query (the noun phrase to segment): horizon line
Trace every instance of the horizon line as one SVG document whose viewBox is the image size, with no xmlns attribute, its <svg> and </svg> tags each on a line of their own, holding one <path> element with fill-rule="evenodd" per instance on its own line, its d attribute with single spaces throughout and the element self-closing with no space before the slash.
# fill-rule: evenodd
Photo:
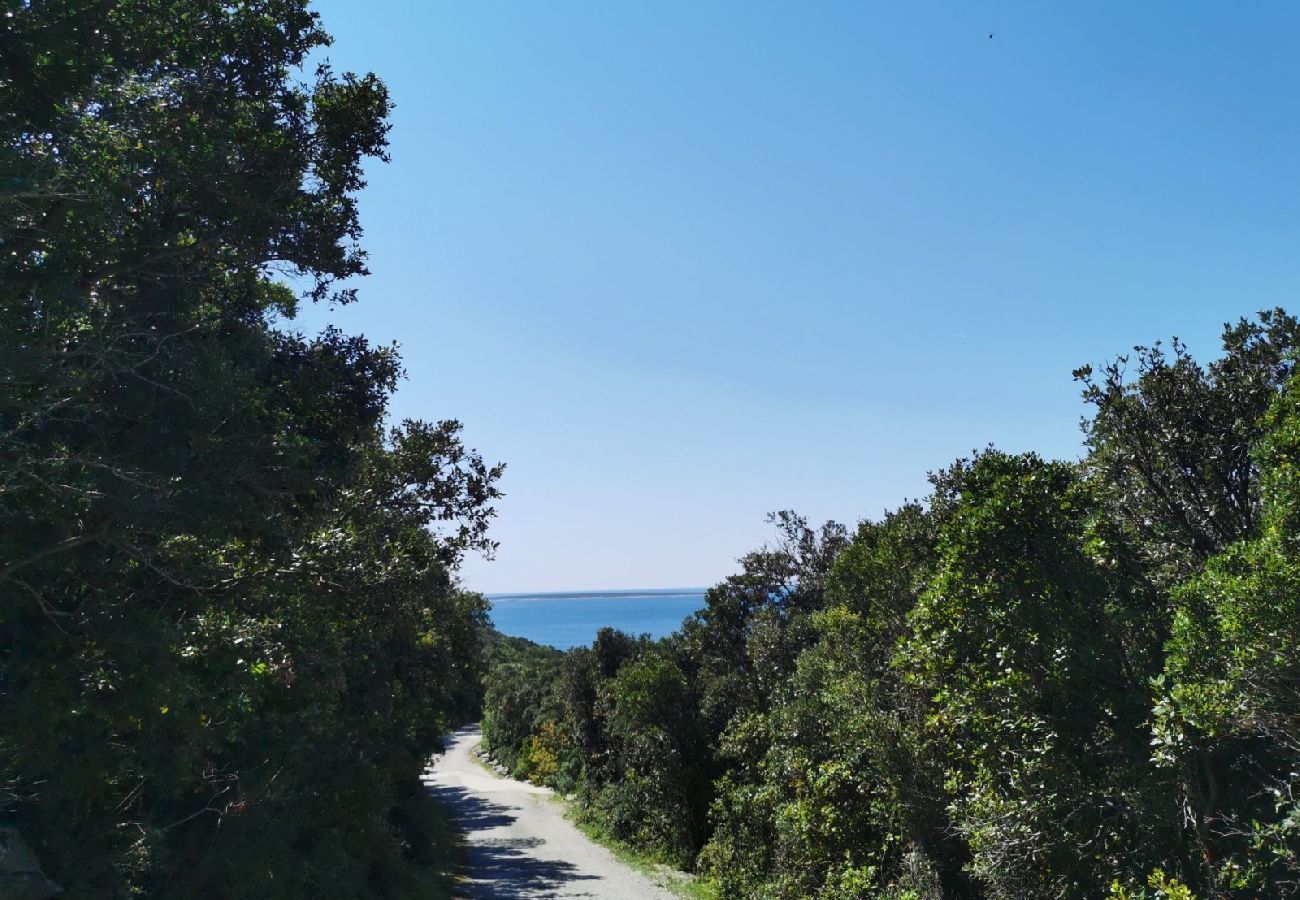
<svg viewBox="0 0 1300 900">
<path fill-rule="evenodd" d="M 705 586 L 683 586 L 679 587 L 590 589 L 526 591 L 476 591 L 488 598 L 507 599 L 513 597 L 527 597 L 560 596 L 665 593 L 677 592 L 682 593 L 706 592 L 709 588 Z"/>
</svg>

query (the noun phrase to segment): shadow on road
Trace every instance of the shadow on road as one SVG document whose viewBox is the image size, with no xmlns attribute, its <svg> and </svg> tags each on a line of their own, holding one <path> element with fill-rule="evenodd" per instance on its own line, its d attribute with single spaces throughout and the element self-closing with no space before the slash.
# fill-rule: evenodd
<svg viewBox="0 0 1300 900">
<path fill-rule="evenodd" d="M 464 832 L 467 840 L 474 840 L 476 833 L 510 825 L 517 819 L 511 814 L 518 808 L 491 802 L 475 796 L 462 787 L 435 785 L 428 785 L 429 793 L 450 812 Z"/>
<path fill-rule="evenodd" d="M 516 807 L 495 803 L 473 795 L 462 787 L 429 785 L 430 794 L 449 811 L 462 830 L 466 843 L 466 871 L 473 882 L 458 885 L 457 896 L 498 900 L 518 900 L 559 896 L 562 887 L 564 897 L 583 896 L 583 891 L 575 891 L 578 881 L 600 881 L 598 876 L 580 874 L 574 865 L 562 860 L 540 859 L 527 853 L 544 842 L 539 839 L 503 839 L 487 837 L 485 833 L 497 828 L 508 826 L 516 820 Z"/>
</svg>

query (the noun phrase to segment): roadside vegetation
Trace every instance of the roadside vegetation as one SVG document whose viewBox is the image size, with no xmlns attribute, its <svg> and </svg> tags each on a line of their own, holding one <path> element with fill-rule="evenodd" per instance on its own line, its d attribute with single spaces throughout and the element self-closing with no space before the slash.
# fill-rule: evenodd
<svg viewBox="0 0 1300 900">
<path fill-rule="evenodd" d="M 1087 406 L 1085 459 L 1066 463 L 988 448 L 931 475 L 932 493 L 851 531 L 832 522 L 817 528 L 790 512 L 774 516 L 778 540 L 740 560 L 740 571 L 708 591 L 705 608 L 659 642 L 604 629 L 591 646 L 561 654 L 531 646 L 491 668 L 483 725 L 490 750 L 518 774 L 576 795 L 584 816 L 614 838 L 706 877 L 724 898 L 989 898 L 1281 898 L 1300 894 L 1300 383 L 1295 372 L 1300 325 L 1279 309 L 1225 328 L 1221 358 L 1202 366 L 1178 343 L 1141 349 L 1102 368 L 1075 371 Z"/>
<path fill-rule="evenodd" d="M 601 821 L 583 814 L 583 807 L 571 804 L 566 811 L 569 817 L 586 836 L 610 850 L 619 861 L 642 874 L 648 879 L 683 900 L 717 900 L 716 886 L 712 880 L 695 874 L 685 872 L 676 867 L 664 862 L 651 851 L 615 837 L 606 829 Z"/>
<path fill-rule="evenodd" d="M 445 732 L 477 711 L 486 601 L 459 588 L 453 575 L 464 552 L 491 550 L 486 534 L 499 472 L 463 446 L 456 421 L 386 423 L 387 402 L 403 370 L 394 349 L 331 330 L 308 336 L 293 328 L 299 303 L 351 303 L 349 279 L 365 272 L 355 200 L 365 160 L 384 158 L 389 100 L 379 79 L 302 66 L 329 41 L 303 0 L 91 2 L 8 3 L 0 24 L 0 572 L 0 835 L 9 868 L 0 875 L 3 896 L 105 898 L 412 898 L 445 896 L 448 826 L 421 790 L 419 772 Z"/>
</svg>

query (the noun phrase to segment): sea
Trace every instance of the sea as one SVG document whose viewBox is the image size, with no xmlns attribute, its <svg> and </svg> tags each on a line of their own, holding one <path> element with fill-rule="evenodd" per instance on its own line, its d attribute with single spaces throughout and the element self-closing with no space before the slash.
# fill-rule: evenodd
<svg viewBox="0 0 1300 900">
<path fill-rule="evenodd" d="M 498 630 L 507 635 L 521 637 L 564 650 L 593 643 L 599 628 L 612 627 L 634 635 L 648 634 L 653 638 L 663 637 L 678 629 L 685 618 L 704 606 L 705 588 L 687 588 L 683 589 L 662 589 L 493 594 L 486 595 L 492 605 L 491 618 Z"/>
</svg>

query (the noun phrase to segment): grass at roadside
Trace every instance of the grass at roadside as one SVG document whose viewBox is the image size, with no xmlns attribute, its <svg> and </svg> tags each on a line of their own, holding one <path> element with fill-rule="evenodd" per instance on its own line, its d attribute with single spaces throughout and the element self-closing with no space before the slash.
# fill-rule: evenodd
<svg viewBox="0 0 1300 900">
<path fill-rule="evenodd" d="M 550 799 L 562 807 L 566 817 L 590 839 L 610 850 L 620 862 L 637 871 L 683 900 L 716 900 L 717 892 L 711 880 L 684 872 L 612 836 L 596 822 L 584 817 L 579 806 L 556 793 Z M 481 745 L 477 745 L 470 751 L 470 758 L 483 769 L 497 777 L 501 777 L 478 753 Z"/>
<path fill-rule="evenodd" d="M 589 838 L 607 848 L 624 864 L 640 872 L 654 882 L 683 900 L 717 900 L 717 892 L 712 880 L 684 872 L 612 836 L 599 823 L 582 816 L 575 804 L 556 799 L 565 806 L 566 816 Z"/>
</svg>

